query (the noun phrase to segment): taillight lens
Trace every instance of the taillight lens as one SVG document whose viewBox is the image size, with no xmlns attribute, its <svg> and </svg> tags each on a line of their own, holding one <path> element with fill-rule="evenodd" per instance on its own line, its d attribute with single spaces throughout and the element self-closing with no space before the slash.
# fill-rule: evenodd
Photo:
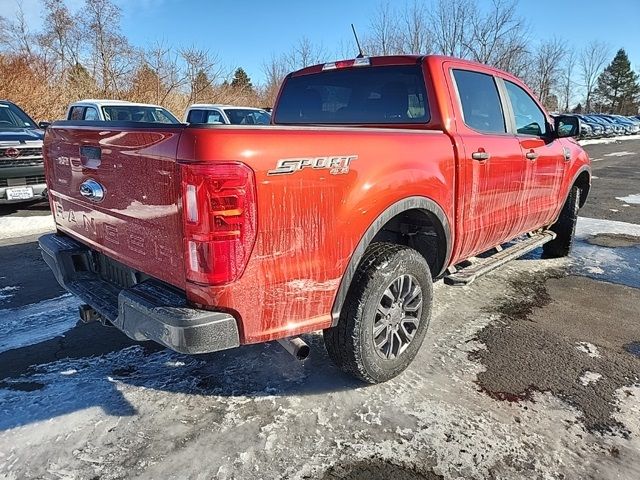
<svg viewBox="0 0 640 480">
<path fill-rule="evenodd" d="M 255 181 L 254 173 L 247 165 L 237 162 L 232 163 L 181 164 L 181 175 L 185 245 L 186 280 L 207 285 L 220 285 L 232 282 L 241 277 L 248 261 L 256 238 L 257 223 Z"/>
</svg>

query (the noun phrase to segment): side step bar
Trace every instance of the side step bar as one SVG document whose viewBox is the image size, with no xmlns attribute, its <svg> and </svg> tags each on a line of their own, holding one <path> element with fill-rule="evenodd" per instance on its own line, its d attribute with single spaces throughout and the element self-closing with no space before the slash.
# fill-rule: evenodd
<svg viewBox="0 0 640 480">
<path fill-rule="evenodd" d="M 549 230 L 546 230 L 541 232 L 529 234 L 528 238 L 517 242 L 504 248 L 501 246 L 496 247 L 496 253 L 487 257 L 474 259 L 470 265 L 453 271 L 444 277 L 444 281 L 447 285 L 458 286 L 462 286 L 470 284 L 477 278 L 499 267 L 512 260 L 522 256 L 552 240 L 556 237 L 555 233 Z"/>
</svg>

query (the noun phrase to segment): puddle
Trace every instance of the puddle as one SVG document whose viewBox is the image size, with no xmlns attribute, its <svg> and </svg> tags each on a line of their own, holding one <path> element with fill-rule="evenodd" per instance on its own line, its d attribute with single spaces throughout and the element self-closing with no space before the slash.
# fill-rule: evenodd
<svg viewBox="0 0 640 480">
<path fill-rule="evenodd" d="M 391 480 L 441 480 L 445 477 L 436 474 L 429 470 L 425 472 L 409 467 L 397 465 L 381 459 L 368 459 L 346 464 L 338 464 L 331 467 L 327 470 L 321 478 L 321 480 Z"/>
<path fill-rule="evenodd" d="M 640 358 L 640 342 L 633 342 L 624 346 L 624 348 L 627 352 Z"/>
<path fill-rule="evenodd" d="M 618 233 L 597 233 L 599 234 L 592 235 L 586 238 L 586 241 L 590 244 L 603 247 L 614 248 L 619 248 L 632 247 L 640 244 L 640 236 Z"/>
</svg>

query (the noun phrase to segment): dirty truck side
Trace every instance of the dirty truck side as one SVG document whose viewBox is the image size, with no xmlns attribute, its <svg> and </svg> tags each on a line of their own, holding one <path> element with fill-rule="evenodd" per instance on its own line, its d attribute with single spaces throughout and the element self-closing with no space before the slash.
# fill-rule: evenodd
<svg viewBox="0 0 640 480">
<path fill-rule="evenodd" d="M 58 232 L 39 239 L 43 255 L 61 284 L 86 302 L 80 313 L 85 320 L 109 321 L 134 339 L 155 341 L 183 353 L 211 352 L 244 344 L 277 340 L 300 357 L 304 344 L 297 335 L 322 329 L 330 357 L 344 370 L 368 382 L 382 382 L 400 373 L 412 361 L 426 334 L 430 316 L 433 279 L 443 278 L 450 285 L 465 285 L 494 268 L 541 245 L 549 257 L 569 254 L 578 207 L 584 203 L 590 186 L 589 159 L 572 137 L 580 131 L 576 118 L 550 118 L 520 80 L 495 69 L 447 57 L 396 56 L 364 58 L 315 66 L 290 74 L 283 83 L 270 126 L 168 125 L 115 122 L 58 122 L 47 130 L 44 147 L 47 181 Z"/>
</svg>

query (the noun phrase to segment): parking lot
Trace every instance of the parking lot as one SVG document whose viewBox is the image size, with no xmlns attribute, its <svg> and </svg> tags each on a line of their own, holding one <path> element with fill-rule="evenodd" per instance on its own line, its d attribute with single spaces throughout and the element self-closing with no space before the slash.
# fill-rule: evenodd
<svg viewBox="0 0 640 480">
<path fill-rule="evenodd" d="M 561 478 L 640 478 L 640 138 L 586 145 L 593 162 L 593 185 L 587 205 L 580 212 L 576 245 L 569 259 L 541 260 L 539 250 L 460 289 L 436 283 L 434 314 L 429 334 L 417 359 L 403 375 L 382 385 L 363 385 L 341 373 L 327 358 L 320 335 L 305 336 L 313 355 L 304 363 L 295 362 L 276 342 L 195 357 L 184 356 L 151 344 L 136 344 L 111 327 L 77 324 L 77 301 L 62 291 L 38 255 L 36 236 L 51 225 L 46 205 L 2 209 L 0 238 L 0 479 L 53 478 L 119 479 L 124 478 L 316 479 Z"/>
</svg>

